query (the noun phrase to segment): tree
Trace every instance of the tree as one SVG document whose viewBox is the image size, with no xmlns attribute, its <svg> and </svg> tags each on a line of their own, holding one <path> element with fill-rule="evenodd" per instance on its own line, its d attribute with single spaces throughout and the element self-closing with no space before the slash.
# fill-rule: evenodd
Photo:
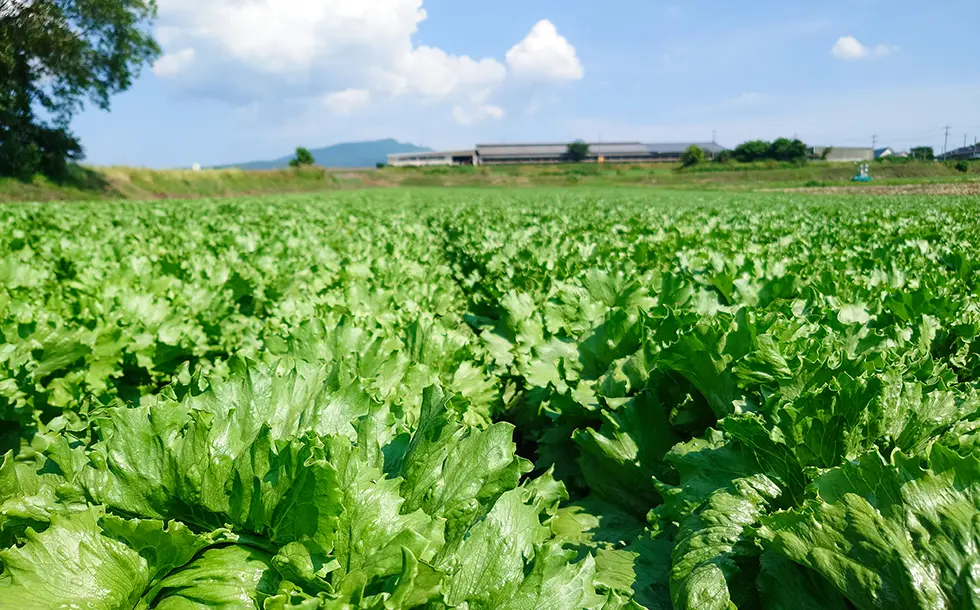
<svg viewBox="0 0 980 610">
<path fill-rule="evenodd" d="M 582 141 L 577 141 L 572 143 L 568 144 L 566 156 L 571 162 L 581 162 L 589 156 L 589 148 L 588 144 Z"/>
<path fill-rule="evenodd" d="M 909 154 L 910 158 L 918 160 L 931 161 L 935 159 L 934 148 L 927 146 L 918 146 L 910 149 Z"/>
<path fill-rule="evenodd" d="M 714 156 L 714 161 L 717 163 L 724 164 L 728 163 L 732 160 L 733 156 L 733 151 L 726 149 L 719 152 L 719 153 Z"/>
<path fill-rule="evenodd" d="M 691 167 L 703 163 L 705 159 L 705 154 L 703 150 L 696 145 L 692 145 L 680 156 L 680 161 L 684 167 Z"/>
<path fill-rule="evenodd" d="M 311 166 L 315 164 L 315 160 L 310 151 L 302 147 L 298 147 L 296 150 L 295 157 L 289 161 L 289 166 L 294 167 Z"/>
<path fill-rule="evenodd" d="M 790 140 L 786 138 L 779 138 L 771 143 L 767 155 L 768 159 L 779 161 L 800 163 L 806 160 L 807 152 L 807 148 L 805 144 L 798 139 Z"/>
<path fill-rule="evenodd" d="M 0 0 L 0 175 L 29 176 L 40 171 L 58 178 L 66 172 L 68 162 L 82 158 L 82 148 L 68 128 L 72 117 L 89 101 L 105 111 L 113 95 L 129 88 L 144 64 L 148 64 L 159 55 L 160 49 L 149 33 L 149 25 L 156 15 L 155 0 Z"/>
<path fill-rule="evenodd" d="M 733 151 L 732 156 L 737 161 L 745 163 L 763 160 L 767 158 L 771 146 L 769 142 L 761 140 L 756 140 L 752 141 L 748 141 L 738 145 Z"/>
</svg>

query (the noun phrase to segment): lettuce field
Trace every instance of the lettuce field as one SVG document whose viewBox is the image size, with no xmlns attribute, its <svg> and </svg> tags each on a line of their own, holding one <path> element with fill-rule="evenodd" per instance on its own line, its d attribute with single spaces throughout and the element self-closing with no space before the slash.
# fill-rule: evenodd
<svg viewBox="0 0 980 610">
<path fill-rule="evenodd" d="M 188 202 L 13 205 L 0 208 L 0 581 L 0 609 L 529 610 L 980 609 L 980 198 L 878 198 L 603 190 L 389 190 L 325 195 Z"/>
</svg>

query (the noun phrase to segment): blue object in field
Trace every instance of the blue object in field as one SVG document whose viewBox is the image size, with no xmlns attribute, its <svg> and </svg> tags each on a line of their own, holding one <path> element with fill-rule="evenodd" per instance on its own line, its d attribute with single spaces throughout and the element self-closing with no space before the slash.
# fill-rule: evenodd
<svg viewBox="0 0 980 610">
<path fill-rule="evenodd" d="M 872 180 L 869 173 L 869 168 L 868 164 L 862 164 L 859 168 L 859 173 L 854 177 L 851 180 L 855 182 L 871 182 Z"/>
</svg>

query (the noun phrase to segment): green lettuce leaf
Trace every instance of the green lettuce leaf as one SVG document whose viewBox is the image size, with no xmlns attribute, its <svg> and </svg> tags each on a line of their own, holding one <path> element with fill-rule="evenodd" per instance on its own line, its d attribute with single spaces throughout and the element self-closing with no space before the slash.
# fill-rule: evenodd
<svg viewBox="0 0 980 610">
<path fill-rule="evenodd" d="M 889 461 L 883 461 L 877 453 L 870 453 L 858 461 L 827 472 L 813 484 L 818 496 L 799 508 L 765 517 L 760 533 L 768 548 L 819 574 L 859 609 L 911 608 L 949 608 L 972 607 L 980 597 L 976 550 L 980 537 L 975 518 L 980 510 L 980 459 L 973 455 L 963 457 L 937 444 L 926 461 L 896 452 Z"/>
</svg>

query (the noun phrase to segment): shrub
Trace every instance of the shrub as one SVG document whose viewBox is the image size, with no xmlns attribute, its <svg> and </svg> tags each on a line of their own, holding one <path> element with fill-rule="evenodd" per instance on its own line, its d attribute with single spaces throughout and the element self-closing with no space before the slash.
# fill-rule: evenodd
<svg viewBox="0 0 980 610">
<path fill-rule="evenodd" d="M 768 158 L 772 160 L 797 163 L 806 159 L 807 151 L 806 146 L 802 141 L 795 139 L 780 138 L 771 143 L 767 154 Z"/>
<path fill-rule="evenodd" d="M 968 172 L 970 168 L 968 161 L 964 160 L 960 160 L 954 164 L 954 168 L 958 171 L 964 173 Z"/>
<path fill-rule="evenodd" d="M 680 157 L 680 161 L 684 167 L 692 167 L 703 163 L 705 159 L 705 153 L 701 148 L 695 145 L 691 145 Z"/>
<path fill-rule="evenodd" d="M 761 140 L 756 140 L 752 141 L 748 141 L 738 145 L 734 150 L 732 154 L 735 160 L 743 163 L 759 161 L 767 159 L 771 146 L 769 142 Z"/>
<path fill-rule="evenodd" d="M 733 158 L 733 154 L 732 151 L 725 149 L 727 150 L 723 150 L 716 155 L 714 159 L 715 162 L 723 164 L 731 162 Z"/>
<path fill-rule="evenodd" d="M 386 167 L 386 163 L 384 162 L 377 162 L 376 165 L 376 169 L 382 169 Z"/>
</svg>

